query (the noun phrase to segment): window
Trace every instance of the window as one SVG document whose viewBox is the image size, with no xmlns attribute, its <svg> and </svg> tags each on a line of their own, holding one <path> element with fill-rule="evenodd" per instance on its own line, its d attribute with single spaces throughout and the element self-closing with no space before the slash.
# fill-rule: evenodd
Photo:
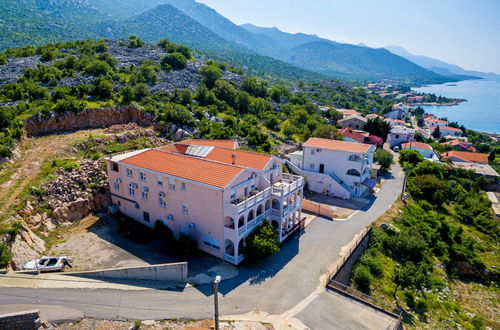
<svg viewBox="0 0 500 330">
<path fill-rule="evenodd" d="M 121 179 L 117 178 L 114 183 L 114 189 L 116 190 L 120 190 L 120 184 L 122 181 Z"/>
<path fill-rule="evenodd" d="M 358 170 L 354 169 L 351 169 L 347 171 L 347 174 L 353 176 L 359 176 L 357 177 L 361 176 L 360 172 Z"/>
<path fill-rule="evenodd" d="M 183 204 L 182 207 L 182 213 L 187 214 L 188 214 L 188 206 L 185 204 Z"/>
<path fill-rule="evenodd" d="M 111 163 L 111 170 L 117 172 L 119 172 L 119 167 L 117 163 Z"/>
<path fill-rule="evenodd" d="M 399 138 L 399 134 L 396 134 L 395 137 L 397 140 Z"/>
<path fill-rule="evenodd" d="M 129 195 L 131 196 L 135 196 L 135 189 L 137 189 L 137 185 L 134 183 L 129 183 Z"/>
<path fill-rule="evenodd" d="M 161 187 L 163 187 L 163 178 L 160 176 L 158 176 L 157 179 L 157 185 Z"/>
<path fill-rule="evenodd" d="M 159 205 L 162 207 L 167 207 L 166 201 L 165 198 L 166 194 L 164 192 L 160 192 L 159 195 Z"/>
<path fill-rule="evenodd" d="M 181 182 L 181 186 L 180 189 L 184 191 L 186 190 L 186 183 L 185 182 Z"/>
<path fill-rule="evenodd" d="M 144 172 L 140 172 L 140 180 L 142 181 L 146 181 L 146 173 Z"/>
<path fill-rule="evenodd" d="M 310 169 L 314 169 L 315 167 L 314 163 L 310 163 Z"/>
<path fill-rule="evenodd" d="M 141 196 L 142 200 L 146 200 L 148 199 L 148 195 L 149 189 L 148 187 L 143 187 Z"/>
<path fill-rule="evenodd" d="M 312 149 L 311 151 L 311 155 L 314 155 L 315 154 L 315 150 Z"/>
<path fill-rule="evenodd" d="M 320 153 L 318 152 L 321 152 L 321 150 L 322 149 L 318 148 L 317 147 L 316 152 Z"/>
<path fill-rule="evenodd" d="M 133 174 L 131 169 L 127 168 L 126 171 L 127 178 L 128 177 L 133 177 Z"/>
<path fill-rule="evenodd" d="M 143 220 L 146 222 L 150 222 L 150 217 L 149 213 L 144 211 L 143 214 Z"/>
<path fill-rule="evenodd" d="M 207 235 L 204 235 L 203 238 L 203 244 L 211 248 L 219 250 L 220 248 L 220 244 L 218 240 L 217 239 Z"/>
<path fill-rule="evenodd" d="M 230 199 L 233 200 L 236 198 L 236 191 L 234 190 L 231 191 Z"/>
<path fill-rule="evenodd" d="M 170 178 L 169 181 L 169 189 L 171 190 L 175 190 L 175 180 Z"/>
</svg>

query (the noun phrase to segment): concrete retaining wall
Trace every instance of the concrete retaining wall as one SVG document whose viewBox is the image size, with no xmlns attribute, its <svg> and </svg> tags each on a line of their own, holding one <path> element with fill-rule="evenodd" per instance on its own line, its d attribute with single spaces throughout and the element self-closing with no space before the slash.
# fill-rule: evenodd
<svg viewBox="0 0 500 330">
<path fill-rule="evenodd" d="M 69 275 L 87 277 L 106 278 L 124 280 L 138 280 L 161 281 L 169 281 L 187 283 L 188 267 L 188 262 L 181 262 L 179 263 L 162 264 L 140 267 L 117 268 L 111 269 L 105 269 L 93 271 L 79 272 L 65 272 L 60 274 Z"/>
<path fill-rule="evenodd" d="M 345 258 L 340 266 L 337 270 L 333 275 L 331 279 L 344 285 L 349 285 L 349 282 L 354 264 L 355 264 L 358 259 L 367 248 L 368 246 L 371 232 L 371 228 L 366 231 L 362 237 L 355 246 Z"/>
<path fill-rule="evenodd" d="M 29 310 L 25 311 L 5 314 L 0 314 L 0 329 L 11 330 L 30 330 L 37 329 L 41 326 L 40 319 L 40 310 Z"/>
</svg>

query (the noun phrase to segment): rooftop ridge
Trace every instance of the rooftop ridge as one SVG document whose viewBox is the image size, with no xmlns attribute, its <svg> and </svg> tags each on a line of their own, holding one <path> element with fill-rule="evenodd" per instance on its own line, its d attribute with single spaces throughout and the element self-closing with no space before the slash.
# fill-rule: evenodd
<svg viewBox="0 0 500 330">
<path fill-rule="evenodd" d="M 174 155 L 182 157 L 190 158 L 195 159 L 202 161 L 220 164 L 231 167 L 243 169 L 247 169 L 247 167 L 245 167 L 237 165 L 230 164 L 223 162 L 213 160 L 202 157 L 176 152 L 169 151 L 156 149 L 149 149 L 151 150 Z M 232 150 L 234 149 L 227 148 L 227 149 Z"/>
</svg>

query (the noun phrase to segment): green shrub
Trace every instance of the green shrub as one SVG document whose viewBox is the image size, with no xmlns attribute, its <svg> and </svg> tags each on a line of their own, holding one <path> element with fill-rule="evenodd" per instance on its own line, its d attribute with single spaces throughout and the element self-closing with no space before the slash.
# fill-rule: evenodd
<svg viewBox="0 0 500 330">
<path fill-rule="evenodd" d="M 359 262 L 363 265 L 364 265 L 368 267 L 370 271 L 370 273 L 376 277 L 378 277 L 382 276 L 383 272 L 383 268 L 381 262 L 374 256 L 373 256 L 369 253 L 365 253 L 360 257 Z"/>
<path fill-rule="evenodd" d="M 367 266 L 360 264 L 358 264 L 354 269 L 352 277 L 352 280 L 355 285 L 357 289 L 363 292 L 368 293 L 370 292 L 370 287 L 372 279 L 372 274 L 371 276 L 370 270 Z"/>
<path fill-rule="evenodd" d="M 7 244 L 5 243 L 0 243 L 0 268 L 4 268 L 9 265 L 9 264 L 12 259 L 12 254 L 9 249 Z"/>
<path fill-rule="evenodd" d="M 176 52 L 169 54 L 162 58 L 161 63 L 161 64 L 163 68 L 168 70 L 170 67 L 176 69 L 182 69 L 186 67 L 187 65 L 187 60 L 182 53 Z"/>
<path fill-rule="evenodd" d="M 245 256 L 245 261 L 250 264 L 256 264 L 260 262 L 265 258 L 279 252 L 280 248 L 278 238 L 274 231 L 272 224 L 268 220 L 264 220 L 264 222 L 260 225 L 251 233 L 245 239 L 245 247 L 243 252 Z"/>
<path fill-rule="evenodd" d="M 128 47 L 131 48 L 137 48 L 142 47 L 145 43 L 135 35 L 130 35 L 129 38 Z"/>
<path fill-rule="evenodd" d="M 374 157 L 374 161 L 378 163 L 385 170 L 390 169 L 390 168 L 393 163 L 393 155 L 388 151 L 381 149 L 376 149 Z"/>
</svg>

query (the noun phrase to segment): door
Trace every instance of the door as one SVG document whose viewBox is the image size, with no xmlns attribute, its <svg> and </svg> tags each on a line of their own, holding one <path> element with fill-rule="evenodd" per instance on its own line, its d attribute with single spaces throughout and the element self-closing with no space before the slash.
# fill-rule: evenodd
<svg viewBox="0 0 500 330">
<path fill-rule="evenodd" d="M 324 164 L 320 164 L 319 167 L 319 173 L 324 173 Z"/>
</svg>

